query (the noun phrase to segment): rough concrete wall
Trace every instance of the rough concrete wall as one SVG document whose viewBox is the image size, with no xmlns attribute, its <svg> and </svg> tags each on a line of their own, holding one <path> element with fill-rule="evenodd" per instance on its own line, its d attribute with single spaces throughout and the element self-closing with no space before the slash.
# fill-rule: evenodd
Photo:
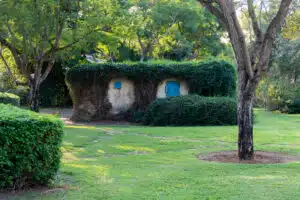
<svg viewBox="0 0 300 200">
<path fill-rule="evenodd" d="M 108 99 L 112 107 L 111 106 L 110 114 L 115 115 L 126 111 L 131 108 L 135 100 L 134 86 L 133 82 L 125 78 L 118 78 L 116 79 L 112 79 L 109 84 L 108 89 Z M 122 84 L 120 89 L 116 89 L 113 84 L 117 81 L 120 81 Z"/>
<path fill-rule="evenodd" d="M 163 81 L 158 85 L 157 92 L 157 98 L 166 98 L 166 93 L 165 88 L 168 81 L 176 81 L 180 83 L 180 95 L 187 95 L 189 93 L 189 89 L 188 84 L 184 81 L 173 78 L 169 78 L 171 79 L 167 79 Z"/>
<path fill-rule="evenodd" d="M 71 119 L 75 121 L 86 121 L 106 119 L 107 115 L 111 109 L 111 106 L 107 98 L 107 94 L 108 82 L 105 81 L 101 83 L 101 87 L 99 84 L 88 85 L 84 85 L 76 84 L 70 85 L 68 84 L 71 97 L 73 101 L 73 114 Z"/>
</svg>

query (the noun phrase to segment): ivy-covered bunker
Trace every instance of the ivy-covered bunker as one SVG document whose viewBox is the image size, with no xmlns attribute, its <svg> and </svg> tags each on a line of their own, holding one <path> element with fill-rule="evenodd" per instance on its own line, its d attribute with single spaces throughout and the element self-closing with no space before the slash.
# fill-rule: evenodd
<svg viewBox="0 0 300 200">
<path fill-rule="evenodd" d="M 170 96 L 176 96 L 190 94 L 196 94 L 204 96 L 230 96 L 232 97 L 236 95 L 236 71 L 232 65 L 224 61 L 213 60 L 199 63 L 194 62 L 152 63 L 114 63 L 92 64 L 81 65 L 70 69 L 67 73 L 66 80 L 73 102 L 73 114 L 71 118 L 75 121 L 110 120 L 125 120 L 130 117 L 130 113 L 137 111 L 144 111 L 151 102 L 158 98 L 164 98 Z"/>
</svg>

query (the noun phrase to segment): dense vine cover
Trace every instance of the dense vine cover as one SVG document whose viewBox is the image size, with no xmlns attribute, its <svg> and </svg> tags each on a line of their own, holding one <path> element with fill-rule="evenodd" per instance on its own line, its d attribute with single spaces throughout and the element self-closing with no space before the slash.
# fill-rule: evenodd
<svg viewBox="0 0 300 200">
<path fill-rule="evenodd" d="M 235 96 L 236 92 L 236 71 L 233 65 L 227 62 L 220 60 L 208 60 L 210 61 L 198 62 L 149 62 L 127 63 L 112 63 L 90 64 L 79 65 L 69 70 L 66 77 L 68 83 L 77 85 L 86 86 L 92 85 L 96 82 L 101 82 L 118 77 L 126 77 L 135 82 L 140 82 L 141 80 L 144 82 L 158 82 L 168 78 L 177 78 L 186 80 L 189 86 L 190 93 L 197 94 L 204 96 Z"/>
</svg>

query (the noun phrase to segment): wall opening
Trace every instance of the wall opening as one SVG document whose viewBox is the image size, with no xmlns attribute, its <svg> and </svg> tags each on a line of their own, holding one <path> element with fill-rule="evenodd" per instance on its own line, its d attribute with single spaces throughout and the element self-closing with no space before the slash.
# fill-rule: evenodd
<svg viewBox="0 0 300 200">
<path fill-rule="evenodd" d="M 165 88 L 166 96 L 167 97 L 171 97 L 180 96 L 180 83 L 176 81 L 168 81 L 166 84 Z"/>
</svg>

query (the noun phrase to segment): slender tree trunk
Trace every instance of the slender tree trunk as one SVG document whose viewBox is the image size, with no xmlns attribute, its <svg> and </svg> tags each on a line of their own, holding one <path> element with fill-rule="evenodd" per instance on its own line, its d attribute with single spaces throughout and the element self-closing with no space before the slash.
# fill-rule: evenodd
<svg viewBox="0 0 300 200">
<path fill-rule="evenodd" d="M 30 86 L 29 103 L 30 109 L 35 112 L 39 112 L 40 90 L 41 79 L 42 65 L 43 65 L 42 62 L 35 66 L 35 71 L 34 76 L 29 78 L 30 82 Z"/>
<path fill-rule="evenodd" d="M 39 112 L 40 96 L 40 83 L 37 82 L 40 81 L 34 78 L 31 82 L 30 85 L 30 90 L 29 101 L 30 109 L 35 112 Z"/>
</svg>

